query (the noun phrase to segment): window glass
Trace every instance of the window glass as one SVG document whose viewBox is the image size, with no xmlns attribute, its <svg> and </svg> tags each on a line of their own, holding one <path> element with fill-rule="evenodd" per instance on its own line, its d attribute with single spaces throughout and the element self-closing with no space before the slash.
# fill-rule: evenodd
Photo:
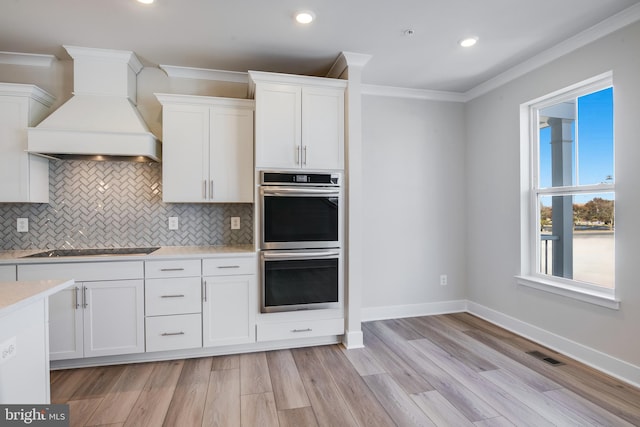
<svg viewBox="0 0 640 427">
<path fill-rule="evenodd" d="M 614 193 L 549 196 L 539 196 L 540 242 L 539 273 L 566 278 L 613 289 L 615 281 L 614 257 Z M 557 227 L 554 232 L 553 222 L 566 220 L 570 227 Z M 554 207 L 558 210 L 569 209 L 557 218 L 553 216 Z M 554 259 L 554 249 L 557 255 Z"/>
<path fill-rule="evenodd" d="M 555 277 L 605 288 L 613 289 L 615 284 L 614 269 L 615 200 L 614 181 L 613 89 L 609 87 L 603 89 L 589 90 L 567 97 L 557 97 L 557 102 L 547 102 L 533 108 L 537 122 L 537 145 L 535 149 L 538 181 L 535 189 L 536 211 L 533 216 L 538 222 L 535 235 L 537 273 L 550 278 Z"/>
</svg>

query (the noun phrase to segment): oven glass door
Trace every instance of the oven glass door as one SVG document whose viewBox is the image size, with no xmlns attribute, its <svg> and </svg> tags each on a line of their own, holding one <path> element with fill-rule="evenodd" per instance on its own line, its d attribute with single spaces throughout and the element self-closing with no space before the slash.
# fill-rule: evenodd
<svg viewBox="0 0 640 427">
<path fill-rule="evenodd" d="M 262 312 L 288 311 L 308 309 L 331 308 L 336 308 L 340 306 L 339 251 L 306 252 L 302 251 L 266 251 L 261 253 L 262 263 L 262 288 L 263 292 L 262 307 Z"/>
<path fill-rule="evenodd" d="M 304 190 L 282 191 L 284 189 L 262 188 L 262 220 L 261 245 L 262 249 L 307 248 L 324 248 L 340 246 L 340 231 L 339 216 L 340 194 L 338 190 L 322 190 L 314 192 Z"/>
</svg>

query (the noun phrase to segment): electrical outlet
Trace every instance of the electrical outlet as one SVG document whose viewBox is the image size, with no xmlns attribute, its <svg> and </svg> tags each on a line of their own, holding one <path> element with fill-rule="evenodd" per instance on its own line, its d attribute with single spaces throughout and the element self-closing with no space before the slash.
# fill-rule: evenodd
<svg viewBox="0 0 640 427">
<path fill-rule="evenodd" d="M 17 218 L 17 232 L 28 232 L 29 230 L 28 218 Z"/>
<path fill-rule="evenodd" d="M 233 230 L 237 230 L 241 228 L 240 225 L 240 217 L 231 217 L 231 229 Z"/>
<path fill-rule="evenodd" d="M 169 230 L 178 230 L 179 226 L 179 222 L 178 217 L 169 217 L 168 220 L 168 224 Z"/>
<path fill-rule="evenodd" d="M 445 286 L 448 285 L 448 278 L 446 274 L 442 274 L 441 276 L 440 274 L 440 284 L 441 286 Z"/>
</svg>

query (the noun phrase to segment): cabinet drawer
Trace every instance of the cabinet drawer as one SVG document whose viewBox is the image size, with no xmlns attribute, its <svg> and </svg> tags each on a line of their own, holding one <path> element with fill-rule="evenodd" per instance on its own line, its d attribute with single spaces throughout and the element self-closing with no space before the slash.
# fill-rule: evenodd
<svg viewBox="0 0 640 427">
<path fill-rule="evenodd" d="M 197 348 L 202 346 L 201 314 L 188 314 L 186 315 L 181 315 L 150 317 L 146 317 L 146 352 L 159 351 L 174 350 L 190 348 Z"/>
<path fill-rule="evenodd" d="M 329 319 L 274 323 L 262 323 L 257 325 L 257 341 L 264 341 L 279 340 L 325 336 L 344 334 L 344 318 L 336 318 L 334 319 Z"/>
<path fill-rule="evenodd" d="M 37 280 L 64 279 L 73 279 L 77 282 L 90 281 L 102 281 L 117 280 L 140 279 L 144 278 L 144 272 L 143 261 L 108 261 L 104 262 L 51 263 L 41 264 L 30 264 L 18 265 L 18 280 L 22 281 Z"/>
<path fill-rule="evenodd" d="M 201 260 L 174 260 L 152 261 L 145 261 L 145 278 L 161 278 L 184 277 L 192 277 L 201 275 Z"/>
<path fill-rule="evenodd" d="M 201 279 L 198 277 L 189 277 L 187 278 L 149 279 L 145 280 L 145 314 L 148 316 L 193 313 L 201 313 Z"/>
<path fill-rule="evenodd" d="M 203 276 L 215 276 L 238 275 L 256 274 L 257 266 L 257 261 L 256 257 L 253 256 L 249 257 L 227 258 L 221 258 L 203 259 Z"/>
</svg>

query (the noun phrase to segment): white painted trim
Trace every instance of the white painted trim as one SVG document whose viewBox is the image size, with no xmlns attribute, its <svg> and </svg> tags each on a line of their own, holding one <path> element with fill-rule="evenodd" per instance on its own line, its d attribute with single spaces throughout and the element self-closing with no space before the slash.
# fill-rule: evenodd
<svg viewBox="0 0 640 427">
<path fill-rule="evenodd" d="M 364 348 L 363 332 L 360 330 L 358 331 L 345 331 L 343 339 L 343 344 L 347 349 Z"/>
<path fill-rule="evenodd" d="M 556 351 L 636 387 L 640 387 L 640 367 L 629 363 L 599 351 L 563 337 L 474 302 L 468 301 L 467 306 L 468 312 L 501 327 Z"/>
<path fill-rule="evenodd" d="M 620 306 L 620 301 L 611 293 L 581 287 L 547 280 L 533 276 L 516 276 L 516 280 L 518 285 L 527 287 L 581 301 L 615 310 L 619 310 Z"/>
<path fill-rule="evenodd" d="M 341 78 L 348 68 L 363 68 L 369 61 L 372 57 L 372 55 L 350 52 L 343 52 L 342 51 L 326 75 L 329 78 Z"/>
<path fill-rule="evenodd" d="M 20 65 L 49 68 L 57 58 L 53 55 L 21 53 L 0 51 L 0 64 Z"/>
<path fill-rule="evenodd" d="M 249 79 L 247 72 L 241 72 L 220 70 L 186 67 L 166 65 L 159 64 L 159 66 L 169 77 L 174 78 L 209 80 L 230 82 L 239 83 L 248 83 Z"/>
<path fill-rule="evenodd" d="M 404 305 L 376 307 L 362 307 L 362 321 L 370 321 L 391 319 L 442 314 L 464 312 L 467 310 L 467 300 L 452 300 L 439 302 Z"/>
<path fill-rule="evenodd" d="M 565 55 L 584 46 L 610 34 L 626 26 L 640 20 L 640 3 L 624 10 L 587 29 L 543 52 L 482 83 L 465 93 L 465 101 L 469 101 L 493 90 Z"/>
<path fill-rule="evenodd" d="M 466 102 L 466 95 L 463 93 L 440 91 L 407 88 L 364 84 L 362 86 L 362 94 L 365 95 L 392 97 L 427 100 L 455 102 Z"/>
</svg>

